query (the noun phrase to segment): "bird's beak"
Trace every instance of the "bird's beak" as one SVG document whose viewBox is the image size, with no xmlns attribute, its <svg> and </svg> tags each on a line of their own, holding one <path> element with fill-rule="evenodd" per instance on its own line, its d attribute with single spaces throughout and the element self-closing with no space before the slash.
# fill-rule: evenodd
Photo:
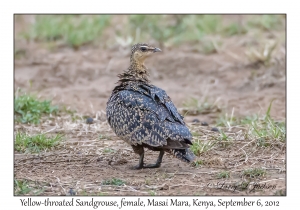
<svg viewBox="0 0 300 210">
<path fill-rule="evenodd" d="M 162 50 L 158 48 L 154 48 L 153 52 L 162 52 Z"/>
</svg>

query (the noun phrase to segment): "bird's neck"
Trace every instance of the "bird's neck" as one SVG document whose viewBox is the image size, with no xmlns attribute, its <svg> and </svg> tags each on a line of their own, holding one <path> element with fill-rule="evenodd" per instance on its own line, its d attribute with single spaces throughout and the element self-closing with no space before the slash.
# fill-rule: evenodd
<svg viewBox="0 0 300 210">
<path fill-rule="evenodd" d="M 139 81 L 149 83 L 149 78 L 148 80 L 149 75 L 147 67 L 144 64 L 144 62 L 139 62 L 134 60 L 130 60 L 130 65 L 128 69 L 124 71 L 125 72 L 119 75 L 120 81 L 120 82 L 135 81 Z"/>
</svg>

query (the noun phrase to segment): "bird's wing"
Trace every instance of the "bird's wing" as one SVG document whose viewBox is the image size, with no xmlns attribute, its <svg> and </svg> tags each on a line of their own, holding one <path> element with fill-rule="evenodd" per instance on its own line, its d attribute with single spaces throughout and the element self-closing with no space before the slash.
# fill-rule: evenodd
<svg viewBox="0 0 300 210">
<path fill-rule="evenodd" d="M 128 136 L 132 144 L 140 144 L 144 143 L 156 147 L 171 144 L 166 141 L 169 139 L 173 141 L 180 141 L 189 144 L 192 137 L 190 132 L 184 123 L 183 118 L 178 112 L 175 106 L 164 91 L 153 86 L 143 85 L 133 87 L 128 87 L 124 90 L 120 91 L 111 98 L 110 101 L 116 101 L 115 105 L 107 109 L 108 120 L 112 127 L 116 127 L 115 131 L 117 135 Z M 114 110 L 114 114 L 112 114 L 112 110 Z"/>
</svg>

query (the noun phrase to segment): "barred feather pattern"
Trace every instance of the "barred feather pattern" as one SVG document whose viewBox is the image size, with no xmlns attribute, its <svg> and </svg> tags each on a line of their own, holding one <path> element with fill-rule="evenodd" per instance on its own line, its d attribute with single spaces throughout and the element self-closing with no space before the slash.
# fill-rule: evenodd
<svg viewBox="0 0 300 210">
<path fill-rule="evenodd" d="M 116 135 L 131 145 L 148 145 L 148 148 L 162 148 L 167 152 L 172 154 L 179 159 L 186 162 L 192 161 L 195 157 L 189 148 L 188 144 L 192 144 L 192 136 L 189 130 L 183 120 L 183 116 L 179 114 L 175 106 L 165 91 L 155 86 L 143 81 L 126 81 L 115 87 L 111 96 L 107 104 L 107 110 L 106 108 L 108 122 Z"/>
</svg>

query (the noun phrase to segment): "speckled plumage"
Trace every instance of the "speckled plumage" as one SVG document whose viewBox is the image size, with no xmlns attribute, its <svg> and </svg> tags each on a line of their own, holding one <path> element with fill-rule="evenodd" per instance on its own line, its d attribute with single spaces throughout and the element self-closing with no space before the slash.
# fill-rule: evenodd
<svg viewBox="0 0 300 210">
<path fill-rule="evenodd" d="M 140 154 L 140 164 L 137 168 L 143 168 L 144 146 L 155 151 L 161 151 L 159 158 L 156 163 L 151 167 L 159 167 L 164 151 L 171 153 L 176 157 L 184 161 L 189 162 L 193 160 L 194 156 L 189 147 L 192 143 L 192 136 L 189 130 L 184 123 L 183 118 L 178 112 L 175 106 L 165 91 L 151 84 L 148 78 L 148 71 L 143 62 L 150 54 L 161 49 L 151 47 L 147 43 L 133 45 L 130 62 L 130 67 L 123 73 L 119 75 L 119 84 L 115 87 L 109 100 L 106 109 L 108 122 L 116 135 L 131 145 L 136 153 Z M 145 47 L 147 50 L 143 51 Z"/>
</svg>

